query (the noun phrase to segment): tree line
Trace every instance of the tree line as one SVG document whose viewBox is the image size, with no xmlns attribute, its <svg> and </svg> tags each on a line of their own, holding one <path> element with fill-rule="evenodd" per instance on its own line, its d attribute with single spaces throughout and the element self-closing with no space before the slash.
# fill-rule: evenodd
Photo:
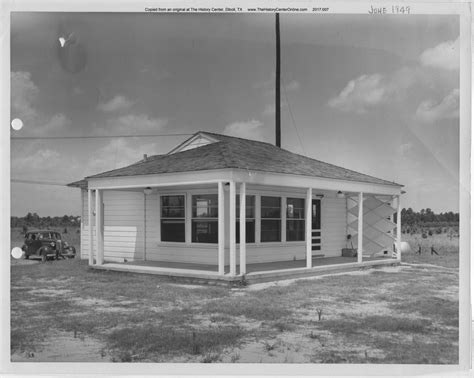
<svg viewBox="0 0 474 378">
<path fill-rule="evenodd" d="M 450 232 L 458 232 L 459 222 L 459 213 L 455 213 L 451 211 L 435 214 L 430 208 L 422 209 L 418 212 L 414 212 L 412 208 L 403 208 L 401 212 L 402 233 L 406 233 L 431 232 L 439 233 Z M 396 222 L 396 215 L 395 213 L 394 221 Z"/>
<path fill-rule="evenodd" d="M 55 227 L 69 227 L 80 226 L 80 216 L 67 215 L 50 217 L 52 216 L 41 217 L 36 213 L 29 213 L 23 217 L 11 216 L 11 228 L 23 228 L 24 231 L 30 228 L 36 228 L 41 229 Z"/>
</svg>

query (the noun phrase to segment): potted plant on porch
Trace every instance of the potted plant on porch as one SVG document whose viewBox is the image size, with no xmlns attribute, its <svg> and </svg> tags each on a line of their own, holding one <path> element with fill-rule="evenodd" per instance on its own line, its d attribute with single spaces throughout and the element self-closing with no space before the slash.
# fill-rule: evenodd
<svg viewBox="0 0 474 378">
<path fill-rule="evenodd" d="M 345 257 L 356 257 L 357 255 L 357 248 L 356 250 L 353 246 L 352 240 L 352 236 L 351 234 L 347 234 L 346 239 L 346 248 L 342 248 L 342 256 Z M 350 244 L 351 248 L 348 248 L 348 244 L 350 241 Z"/>
</svg>

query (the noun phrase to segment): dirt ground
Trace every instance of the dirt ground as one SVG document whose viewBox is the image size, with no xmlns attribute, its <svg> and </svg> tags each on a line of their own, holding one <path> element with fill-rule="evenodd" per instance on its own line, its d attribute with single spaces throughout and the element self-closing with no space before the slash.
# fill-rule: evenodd
<svg viewBox="0 0 474 378">
<path fill-rule="evenodd" d="M 206 362 L 229 363 L 420 363 L 453 364 L 458 360 L 458 269 L 431 265 L 409 265 L 362 270 L 303 279 L 264 283 L 241 288 L 230 288 L 184 284 L 156 276 L 92 271 L 85 262 L 74 260 L 55 261 L 44 264 L 32 261 L 19 260 L 12 262 L 11 301 L 11 361 L 102 362 Z"/>
</svg>

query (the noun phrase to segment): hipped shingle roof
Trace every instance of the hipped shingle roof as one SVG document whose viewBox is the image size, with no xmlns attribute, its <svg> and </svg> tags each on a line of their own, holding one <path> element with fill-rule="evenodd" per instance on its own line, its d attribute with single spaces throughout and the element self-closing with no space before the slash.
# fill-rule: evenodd
<svg viewBox="0 0 474 378">
<path fill-rule="evenodd" d="M 275 173 L 308 176 L 396 186 L 403 186 L 398 184 L 314 159 L 285 150 L 268 143 L 206 132 L 199 132 L 194 135 L 200 134 L 218 140 L 216 142 L 188 150 L 162 155 L 151 156 L 135 164 L 94 175 L 86 178 L 100 178 L 159 174 L 232 168 Z"/>
</svg>

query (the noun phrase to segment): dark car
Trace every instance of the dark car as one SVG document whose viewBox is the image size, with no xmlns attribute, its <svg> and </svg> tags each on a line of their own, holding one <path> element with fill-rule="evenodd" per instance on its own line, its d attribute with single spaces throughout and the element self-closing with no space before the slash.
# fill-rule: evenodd
<svg viewBox="0 0 474 378">
<path fill-rule="evenodd" d="M 75 248 L 62 239 L 61 233 L 49 230 L 39 230 L 37 231 L 30 231 L 25 234 L 25 241 L 22 249 L 25 254 L 25 258 L 28 259 L 31 257 L 40 257 L 44 263 L 49 257 L 53 257 L 57 259 L 60 257 L 65 258 L 65 257 L 74 258 L 76 254 Z"/>
</svg>

